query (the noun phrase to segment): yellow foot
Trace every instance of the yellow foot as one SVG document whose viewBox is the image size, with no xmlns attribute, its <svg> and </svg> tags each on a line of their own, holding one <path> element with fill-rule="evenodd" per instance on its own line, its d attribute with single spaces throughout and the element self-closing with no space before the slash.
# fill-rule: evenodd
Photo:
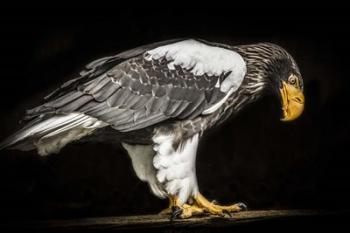
<svg viewBox="0 0 350 233">
<path fill-rule="evenodd" d="M 182 219 L 189 218 L 193 216 L 196 216 L 205 214 L 205 213 L 204 209 L 194 205 L 185 204 L 180 207 L 181 206 L 174 206 L 172 209 L 172 213 L 170 219 L 170 220 L 174 220 L 179 218 Z"/>
<path fill-rule="evenodd" d="M 173 196 L 169 196 L 169 207 L 165 209 L 160 212 L 159 211 L 159 215 L 171 215 L 173 212 L 173 207 L 178 206 L 178 202 L 177 197 Z"/>
<path fill-rule="evenodd" d="M 213 215 L 225 217 L 231 217 L 231 213 L 240 211 L 247 210 L 247 206 L 243 203 L 239 203 L 227 206 L 223 206 L 210 202 L 204 197 L 200 193 L 192 198 L 193 202 L 192 204 L 187 204 L 179 205 L 176 197 L 170 197 L 170 205 L 167 209 L 163 210 L 160 214 L 171 214 L 171 220 L 179 218 L 189 218 L 193 216 L 204 215 L 204 214 L 209 215 Z"/>
<path fill-rule="evenodd" d="M 247 210 L 247 206 L 243 203 L 237 203 L 232 205 L 224 206 L 218 205 L 214 203 L 207 200 L 204 196 L 199 193 L 193 198 L 197 206 L 201 208 L 207 213 L 214 215 L 225 216 L 231 216 L 231 213 Z"/>
<path fill-rule="evenodd" d="M 169 207 L 163 210 L 158 213 L 160 215 L 169 215 L 173 213 L 171 212 L 173 212 L 171 207 Z"/>
</svg>

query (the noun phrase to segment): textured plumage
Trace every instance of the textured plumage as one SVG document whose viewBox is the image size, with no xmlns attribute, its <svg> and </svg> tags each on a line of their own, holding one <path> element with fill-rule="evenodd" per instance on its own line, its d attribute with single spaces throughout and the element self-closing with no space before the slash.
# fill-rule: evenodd
<svg viewBox="0 0 350 233">
<path fill-rule="evenodd" d="M 48 102 L 38 107 L 28 111 L 27 118 L 31 118 L 43 114 L 64 114 L 74 112 L 80 112 L 98 119 L 109 124 L 118 131 L 126 132 L 146 127 L 171 118 L 182 119 L 191 119 L 201 114 L 204 110 L 209 109 L 227 94 L 219 89 L 224 86 L 228 89 L 236 90 L 242 81 L 245 73 L 245 67 L 243 59 L 234 52 L 223 57 L 231 59 L 231 69 L 228 61 L 221 69 L 219 65 L 221 60 L 228 60 L 219 58 L 205 61 L 210 64 L 213 60 L 213 73 L 204 73 L 207 68 L 194 58 L 189 58 L 185 47 L 175 54 L 187 58 L 186 66 L 176 64 L 177 60 L 171 60 L 170 55 L 160 54 L 156 51 L 152 50 L 117 64 L 104 73 L 99 74 L 98 70 L 110 64 L 109 60 L 100 60 L 89 67 L 98 71 L 97 76 L 91 81 L 86 80 L 82 83 L 71 82 L 62 86 L 61 90 L 57 90 L 55 94 L 59 97 Z M 190 40 L 189 46 L 202 44 L 198 42 Z M 190 69 L 189 61 L 204 69 L 194 67 Z M 203 53 L 208 57 L 212 54 Z M 96 68 L 97 63 L 101 68 Z M 175 49 L 178 43 L 174 43 Z M 207 46 L 212 49 L 216 48 Z"/>
<path fill-rule="evenodd" d="M 180 205 L 197 196 L 199 192 L 195 171 L 196 152 L 199 140 L 205 130 L 219 124 L 251 102 L 255 101 L 267 90 L 278 90 L 281 86 L 281 80 L 286 80 L 291 74 L 301 77 L 297 66 L 292 57 L 283 49 L 273 44 L 265 43 L 243 46 L 231 46 L 190 39 L 180 39 L 152 44 L 127 51 L 113 56 L 102 58 L 88 64 L 78 77 L 67 82 L 45 98 L 45 103 L 26 112 L 25 119 L 29 122 L 23 129 L 10 137 L 1 144 L 0 148 L 9 147 L 23 150 L 38 149 L 39 154 L 44 155 L 57 152 L 68 143 L 83 138 L 103 141 L 109 139 L 121 142 L 131 158 L 135 172 L 141 180 L 148 182 L 153 193 L 161 198 L 176 196 Z M 302 90 L 302 81 L 300 77 L 300 89 Z M 295 110 L 299 105 L 292 105 Z"/>
</svg>

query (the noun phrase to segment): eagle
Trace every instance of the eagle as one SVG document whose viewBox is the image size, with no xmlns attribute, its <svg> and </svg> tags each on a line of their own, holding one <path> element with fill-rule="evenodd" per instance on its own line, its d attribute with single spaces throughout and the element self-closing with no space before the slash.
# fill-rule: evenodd
<svg viewBox="0 0 350 233">
<path fill-rule="evenodd" d="M 25 126 L 3 141 L 0 145 L 0 149 L 6 148 L 27 151 L 36 149 L 39 155 L 44 156 L 55 153 L 71 142 L 80 140 L 95 141 L 110 141 L 121 144 L 128 154 L 137 177 L 148 184 L 153 194 L 160 198 L 169 198 L 170 206 L 161 213 L 170 215 L 171 219 L 184 218 L 205 214 L 209 215 L 226 216 L 247 208 L 243 202 L 224 206 L 208 200 L 200 193 L 196 176 L 196 157 L 198 144 L 205 131 L 221 124 L 235 115 L 246 106 L 268 93 L 277 97 L 281 104 L 282 121 L 291 121 L 300 116 L 304 108 L 303 80 L 296 62 L 286 50 L 276 44 L 268 43 L 260 43 L 245 45 L 230 45 L 211 42 L 200 39 L 175 39 L 142 46 L 111 56 L 101 58 L 90 63 L 74 78 L 69 80 L 45 97 L 41 105 L 26 111 L 24 118 Z"/>
</svg>

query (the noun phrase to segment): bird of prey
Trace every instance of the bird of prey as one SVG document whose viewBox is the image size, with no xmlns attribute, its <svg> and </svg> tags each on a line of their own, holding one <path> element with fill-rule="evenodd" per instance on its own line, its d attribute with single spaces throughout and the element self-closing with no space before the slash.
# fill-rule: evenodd
<svg viewBox="0 0 350 233">
<path fill-rule="evenodd" d="M 169 208 L 163 211 L 174 218 L 188 218 L 197 214 L 222 215 L 243 210 L 247 207 L 242 203 L 224 206 L 209 201 L 200 193 L 196 176 L 196 153 L 198 144 L 205 131 L 220 124 L 266 93 L 272 93 L 281 101 L 282 121 L 292 121 L 302 114 L 304 106 L 303 82 L 299 69 L 295 61 L 287 51 L 279 46 L 271 43 L 262 43 L 234 46 L 206 41 L 199 39 L 176 39 L 142 46 L 111 56 L 95 60 L 86 66 L 79 76 L 65 83 L 46 97 L 41 105 L 27 111 L 24 119 L 28 122 L 24 127 L 1 143 L 0 148 L 11 148 L 25 151 L 35 149 L 43 156 L 55 153 L 70 142 L 86 138 L 90 140 L 104 141 L 111 140 L 122 145 L 130 156 L 133 168 L 138 178 L 148 183 L 153 194 L 160 198 L 168 198 L 170 202 Z"/>
</svg>

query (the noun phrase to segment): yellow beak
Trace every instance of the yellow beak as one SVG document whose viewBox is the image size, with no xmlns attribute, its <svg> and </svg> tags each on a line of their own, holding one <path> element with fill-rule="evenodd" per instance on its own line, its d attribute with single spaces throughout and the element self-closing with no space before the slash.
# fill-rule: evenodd
<svg viewBox="0 0 350 233">
<path fill-rule="evenodd" d="M 283 116 L 282 121 L 291 121 L 299 117 L 302 113 L 304 109 L 304 95 L 301 89 L 299 89 L 290 84 L 286 83 L 287 82 L 282 81 L 282 88 L 280 88 L 280 91 L 282 99 L 282 104 Z"/>
</svg>

